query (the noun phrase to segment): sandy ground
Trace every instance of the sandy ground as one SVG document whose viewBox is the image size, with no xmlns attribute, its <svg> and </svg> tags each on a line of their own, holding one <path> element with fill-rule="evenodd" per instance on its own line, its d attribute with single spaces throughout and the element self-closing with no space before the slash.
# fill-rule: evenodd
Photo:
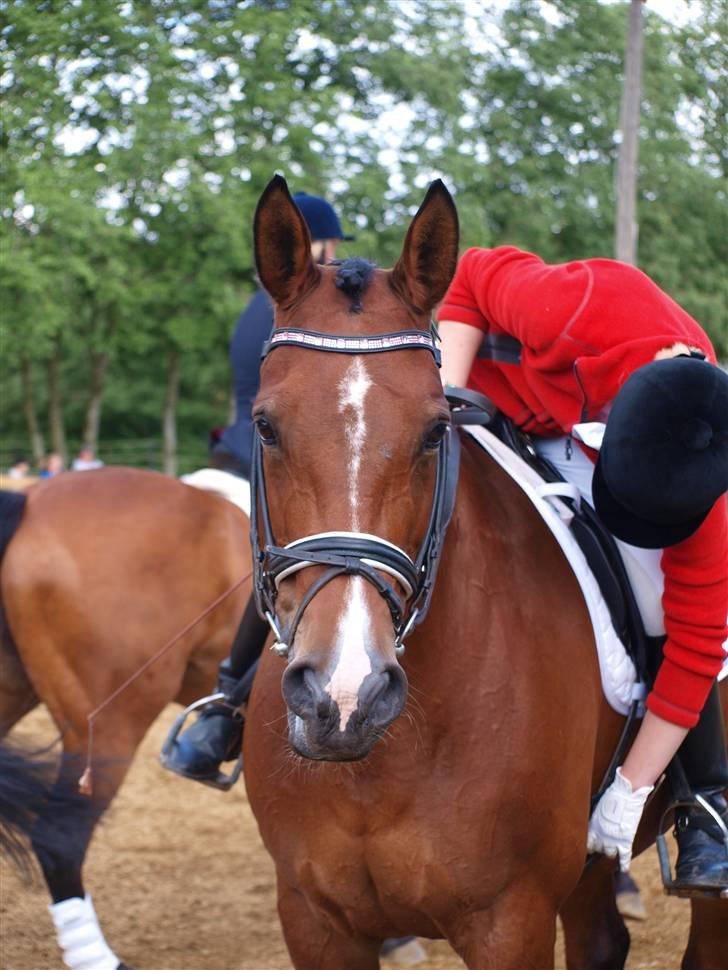
<svg viewBox="0 0 728 970">
<path fill-rule="evenodd" d="M 262 845 L 241 784 L 226 794 L 179 779 L 160 769 L 157 752 L 177 709 L 171 707 L 162 714 L 146 738 L 129 775 L 104 824 L 98 829 L 86 862 L 85 881 L 110 945 L 119 957 L 140 970 L 291 970 L 276 914 L 273 867 Z M 0 864 L 0 969 L 5 970 L 54 970 L 62 967 L 47 909 L 47 896 L 43 883 L 27 886 L 4 863 Z M 688 903 L 662 895 L 655 850 L 635 861 L 633 872 L 641 887 L 650 916 L 646 922 L 628 924 L 633 939 L 627 970 L 678 970 L 688 930 Z M 463 967 L 446 943 L 423 941 L 428 955 L 422 970 L 455 970 Z M 44 712 L 29 715 L 16 734 L 38 741 L 56 734 Z M 560 941 L 557 948 L 557 970 L 565 970 Z M 386 961 L 387 970 L 397 967 L 393 961 Z"/>
</svg>

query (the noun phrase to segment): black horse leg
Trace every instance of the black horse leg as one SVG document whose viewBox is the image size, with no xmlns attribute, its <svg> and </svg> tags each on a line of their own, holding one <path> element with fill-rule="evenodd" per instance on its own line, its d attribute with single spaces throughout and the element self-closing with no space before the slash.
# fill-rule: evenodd
<svg viewBox="0 0 728 970">
<path fill-rule="evenodd" d="M 76 757 L 64 757 L 59 775 L 48 800 L 39 813 L 30 839 L 53 902 L 50 911 L 66 965 L 70 967 L 92 965 L 98 970 L 128 970 L 107 944 L 98 923 L 91 899 L 84 891 L 82 869 L 88 847 L 95 827 L 108 804 L 108 800 L 82 798 L 77 791 L 80 762 Z"/>
<path fill-rule="evenodd" d="M 90 800 L 87 808 L 82 807 L 78 814 L 71 808 L 67 811 L 58 812 L 44 811 L 39 815 L 33 830 L 32 845 L 47 884 L 53 902 L 57 903 L 75 896 L 84 897 L 84 892 L 81 871 L 89 843 L 94 829 L 106 806 Z M 52 801 L 55 806 L 69 804 L 77 786 L 78 773 L 74 778 L 63 769 L 52 791 Z"/>
</svg>

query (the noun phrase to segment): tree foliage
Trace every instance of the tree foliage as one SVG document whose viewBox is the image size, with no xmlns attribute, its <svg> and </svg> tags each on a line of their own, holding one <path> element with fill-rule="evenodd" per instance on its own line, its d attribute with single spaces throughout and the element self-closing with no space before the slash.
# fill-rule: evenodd
<svg viewBox="0 0 728 970">
<path fill-rule="evenodd" d="M 453 0 L 144 0 L 100 4 L 92 0 L 0 0 L 0 37 L 4 200 L 0 228 L 1 441 L 23 442 L 29 405 L 41 416 L 48 406 L 47 363 L 58 364 L 63 385 L 63 418 L 74 443 L 88 430 L 95 395 L 101 411 L 101 441 L 158 437 L 172 358 L 180 363 L 179 421 L 181 442 L 195 441 L 194 462 L 203 459 L 207 429 L 226 422 L 229 396 L 228 340 L 236 315 L 255 286 L 251 248 L 251 217 L 259 194 L 275 170 L 285 174 L 292 188 L 327 195 L 357 235 L 355 251 L 387 265 L 397 257 L 404 228 L 431 177 L 441 175 L 457 197 L 465 245 L 515 243 L 553 260 L 612 254 L 615 158 L 627 5 L 594 0 L 512 0 L 500 15 Z M 702 322 L 724 355 L 728 354 L 726 299 L 726 81 L 728 0 L 705 0 L 687 27 L 668 24 L 646 3 L 639 193 L 639 264 Z"/>
</svg>

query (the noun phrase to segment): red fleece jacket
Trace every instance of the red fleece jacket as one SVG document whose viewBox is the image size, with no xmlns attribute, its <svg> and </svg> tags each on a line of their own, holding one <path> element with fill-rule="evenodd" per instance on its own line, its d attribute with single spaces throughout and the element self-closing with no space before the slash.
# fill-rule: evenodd
<svg viewBox="0 0 728 970">
<path fill-rule="evenodd" d="M 539 257 L 512 247 L 470 250 L 465 253 L 438 313 L 438 319 L 466 323 L 485 332 L 515 337 L 522 345 L 520 365 L 476 359 L 468 384 L 484 393 L 523 430 L 539 435 L 551 436 L 569 433 L 576 422 L 595 419 L 603 407 L 612 401 L 631 372 L 653 360 L 658 352 L 680 342 L 701 349 L 709 361 L 716 363 L 715 351 L 701 327 L 643 273 L 630 265 L 606 259 L 593 259 L 548 266 Z M 686 727 L 694 726 L 725 655 L 722 645 L 727 636 L 728 592 L 728 506 L 721 498 L 694 536 L 664 551 L 661 562 L 665 578 L 663 605 L 667 636 L 662 663 L 646 706 L 661 718 Z"/>
</svg>

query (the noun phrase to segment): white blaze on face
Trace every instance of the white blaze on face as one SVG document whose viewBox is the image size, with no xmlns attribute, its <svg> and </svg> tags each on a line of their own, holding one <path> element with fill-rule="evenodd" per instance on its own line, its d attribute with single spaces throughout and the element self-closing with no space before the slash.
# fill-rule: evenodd
<svg viewBox="0 0 728 970">
<path fill-rule="evenodd" d="M 352 715 L 357 707 L 359 690 L 365 678 L 372 670 L 371 659 L 367 648 L 371 621 L 364 594 L 364 580 L 360 577 L 353 577 L 350 581 L 344 610 L 338 625 L 335 648 L 337 663 L 329 681 L 324 688 L 338 706 L 340 715 L 339 730 L 344 732 Z"/>
<path fill-rule="evenodd" d="M 355 358 L 339 384 L 339 411 L 345 415 L 347 440 L 349 446 L 348 467 L 349 498 L 352 518 L 351 531 L 358 531 L 359 476 L 366 437 L 366 425 L 364 407 L 366 395 L 372 384 L 361 358 Z"/>
<path fill-rule="evenodd" d="M 325 689 L 337 704 L 340 712 L 339 730 L 343 732 L 357 707 L 359 690 L 364 679 L 372 670 L 368 647 L 372 622 L 366 601 L 363 578 L 353 576 L 349 581 L 346 601 L 337 629 L 335 648 L 336 666 Z M 351 520 L 350 531 L 359 531 L 359 477 L 366 438 L 366 424 L 364 406 L 367 392 L 373 385 L 362 360 L 355 357 L 339 385 L 339 411 L 345 416 L 348 448 L 348 479 Z"/>
</svg>

